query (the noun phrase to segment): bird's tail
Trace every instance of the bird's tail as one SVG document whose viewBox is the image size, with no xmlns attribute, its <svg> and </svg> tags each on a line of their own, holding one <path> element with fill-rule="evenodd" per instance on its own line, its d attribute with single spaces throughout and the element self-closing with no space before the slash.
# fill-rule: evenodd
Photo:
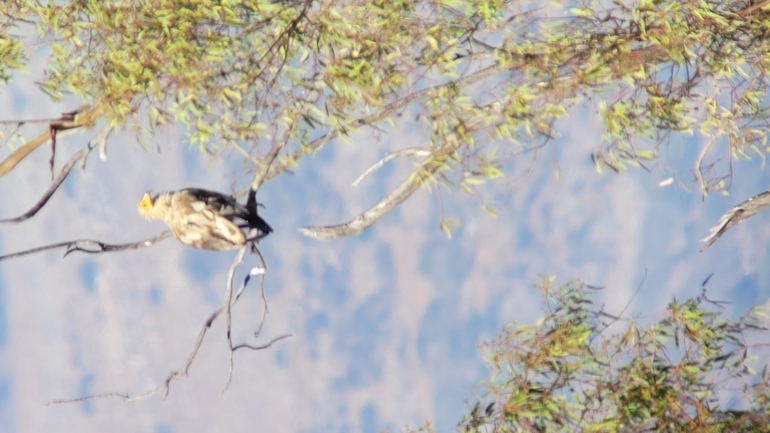
<svg viewBox="0 0 770 433">
<path fill-rule="evenodd" d="M 246 206 L 248 213 L 248 217 L 247 221 L 250 227 L 256 228 L 266 235 L 274 230 L 258 215 L 257 209 L 256 190 L 252 188 L 249 192 L 248 195 Z"/>
</svg>

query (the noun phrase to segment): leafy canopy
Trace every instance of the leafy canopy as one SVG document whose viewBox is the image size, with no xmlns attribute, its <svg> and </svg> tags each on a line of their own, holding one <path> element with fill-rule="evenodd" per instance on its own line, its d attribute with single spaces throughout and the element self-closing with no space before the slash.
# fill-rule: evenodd
<svg viewBox="0 0 770 433">
<path fill-rule="evenodd" d="M 461 424 L 465 431 L 584 432 L 765 432 L 770 424 L 770 376 L 765 367 L 759 375 L 750 368 L 756 359 L 757 348 L 748 338 L 762 330 L 759 319 L 767 316 L 757 309 L 752 309 L 738 321 L 726 320 L 720 305 L 709 300 L 704 292 L 700 297 L 681 302 L 674 299 L 663 314 L 653 319 L 622 320 L 607 313 L 593 301 L 593 290 L 575 280 L 560 287 L 551 285 L 552 279 L 544 279 L 538 287 L 546 299 L 547 314 L 534 326 L 508 326 L 495 341 L 485 346 L 493 373 L 486 386 L 490 401 L 477 403 Z M 737 404 L 723 404 L 728 398 L 737 396 Z M 761 333 L 766 342 L 767 331 Z"/>
<path fill-rule="evenodd" d="M 764 4 L 747 1 L 618 0 L 611 3 L 585 0 L 570 10 L 551 3 L 492 0 L 373 1 L 163 0 L 80 0 L 60 2 L 13 0 L 0 4 L 0 79 L 9 80 L 40 44 L 49 49 L 50 59 L 41 87 L 55 99 L 72 92 L 116 126 L 132 122 L 151 133 L 157 125 L 177 121 L 187 126 L 189 141 L 211 151 L 231 146 L 259 165 L 265 163 L 264 152 L 280 147 L 271 177 L 289 167 L 307 153 L 363 127 L 398 121 L 400 113 L 417 112 L 425 131 L 423 145 L 432 150 L 431 165 L 422 165 L 411 179 L 416 182 L 441 179 L 446 168 L 459 167 L 456 180 L 465 191 L 474 192 L 474 184 L 503 175 L 510 156 L 543 145 L 558 134 L 553 122 L 581 104 L 598 109 L 605 126 L 604 138 L 592 154 L 597 165 L 619 171 L 657 158 L 657 148 L 674 132 L 697 132 L 720 143 L 725 155 L 765 155 L 768 127 L 766 98 L 770 16 Z M 703 192 L 722 186 L 716 171 L 700 181 Z M 38 38 L 24 38 L 34 30 Z"/>
</svg>

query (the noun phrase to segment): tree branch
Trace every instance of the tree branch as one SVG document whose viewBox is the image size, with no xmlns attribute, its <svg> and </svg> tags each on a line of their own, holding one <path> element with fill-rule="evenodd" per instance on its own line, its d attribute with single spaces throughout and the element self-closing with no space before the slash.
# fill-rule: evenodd
<svg viewBox="0 0 770 433">
<path fill-rule="evenodd" d="M 57 243 L 0 256 L 0 261 L 11 259 L 44 251 L 66 247 L 66 251 L 64 257 L 73 252 L 78 251 L 94 254 L 108 252 L 142 248 L 151 246 L 156 243 L 171 236 L 171 232 L 168 229 L 145 240 L 126 244 L 108 244 L 100 241 L 88 239 L 81 239 Z"/>
<path fill-rule="evenodd" d="M 317 152 L 329 141 L 337 137 L 342 133 L 375 123 L 392 115 L 412 102 L 427 97 L 444 88 L 462 88 L 502 72 L 521 68 L 525 64 L 537 61 L 537 54 L 526 57 L 522 56 L 515 61 L 504 65 L 498 62 L 456 80 L 417 91 L 392 102 L 376 113 L 353 120 L 331 130 L 296 151 L 286 161 L 275 166 L 264 179 L 268 180 L 285 170 L 298 159 L 311 152 Z M 343 236 L 351 236 L 359 234 L 401 203 L 413 193 L 426 178 L 430 178 L 443 164 L 434 161 L 452 155 L 461 145 L 456 139 L 447 141 L 427 158 L 415 172 L 389 195 L 373 207 L 347 223 L 339 225 L 302 227 L 298 229 L 301 233 L 316 239 L 331 239 Z M 539 77 L 527 85 L 544 93 L 555 94 L 573 91 L 575 87 L 569 85 L 580 79 L 576 73 L 589 58 L 590 47 L 578 50 L 571 59 L 563 63 L 560 75 L 545 78 Z M 642 64 L 654 57 L 666 55 L 660 48 L 651 50 L 648 46 L 632 50 L 626 61 Z M 489 105 L 504 104 L 505 98 Z M 465 124 L 466 132 L 473 128 Z M 474 122 L 483 122 L 483 119 L 475 119 Z"/>
<path fill-rule="evenodd" d="M 702 199 L 705 200 L 708 193 L 709 188 L 704 178 L 703 173 L 701 168 L 703 159 L 711 146 L 714 142 L 722 133 L 718 133 L 710 138 L 707 143 L 703 145 L 695 161 L 694 168 L 694 174 L 698 183 L 702 195 Z"/>
<path fill-rule="evenodd" d="M 333 128 L 325 134 L 294 152 L 287 162 L 276 165 L 265 177 L 265 181 L 269 180 L 286 170 L 293 162 L 311 152 L 318 152 L 328 142 L 338 137 L 342 133 L 346 133 L 352 130 L 375 123 L 392 115 L 398 110 L 419 99 L 424 98 L 443 88 L 455 87 L 462 88 L 506 70 L 515 69 L 518 65 L 509 65 L 505 66 L 499 63 L 487 67 L 456 80 L 447 83 L 426 88 L 395 100 L 376 113 L 353 120 L 338 128 Z"/>
<path fill-rule="evenodd" d="M 232 288 L 233 284 L 234 274 L 237 266 L 242 263 L 243 257 L 248 246 L 246 243 L 240 249 L 229 270 L 228 274 L 223 308 L 225 313 L 226 323 L 226 334 L 229 350 L 230 348 L 229 361 L 228 379 L 222 394 L 227 391 L 232 380 L 232 374 L 234 366 L 233 354 L 232 347 L 233 348 L 231 331 L 232 317 L 231 310 L 232 312 L 233 290 Z M 244 287 L 247 280 L 244 280 Z M 251 274 L 247 274 L 247 279 Z"/>
<path fill-rule="evenodd" d="M 253 346 L 246 344 L 241 344 L 233 347 L 231 335 L 231 308 L 240 297 L 249 281 L 253 275 L 260 275 L 260 291 L 263 303 L 263 309 L 261 321 L 257 329 L 254 333 L 255 337 L 259 337 L 265 321 L 268 310 L 267 301 L 264 292 L 264 277 L 266 270 L 266 265 L 264 259 L 256 245 L 256 242 L 251 242 L 252 252 L 257 255 L 260 261 L 260 267 L 254 267 L 246 276 L 241 286 L 233 298 L 232 293 L 232 285 L 235 268 L 238 264 L 242 262 L 243 254 L 247 246 L 242 247 L 232 265 L 228 274 L 228 284 L 225 299 L 225 309 L 227 320 L 227 336 L 230 353 L 228 379 L 227 383 L 222 393 L 227 391 L 232 381 L 232 376 L 234 369 L 234 352 L 241 348 L 250 348 L 254 350 L 258 350 L 269 347 L 276 339 L 264 346 Z M 251 229 L 250 238 L 254 235 L 255 229 Z M 285 334 L 282 338 L 290 336 L 290 334 Z"/>
<path fill-rule="evenodd" d="M 380 168 L 386 163 L 395 158 L 406 156 L 430 156 L 431 150 L 425 148 L 414 147 L 410 148 L 407 148 L 392 152 L 387 153 L 381 160 L 371 166 L 352 183 L 352 186 L 356 187 L 362 181 L 367 177 Z"/>
<path fill-rule="evenodd" d="M 431 177 L 444 165 L 441 161 L 453 154 L 461 146 L 461 139 L 454 133 L 446 137 L 443 145 L 433 150 L 431 154 L 411 175 L 386 197 L 374 206 L 347 223 L 329 226 L 311 226 L 297 228 L 303 235 L 321 240 L 332 239 L 345 236 L 353 236 L 361 233 L 409 197 L 427 179 Z M 497 63 L 452 82 L 439 85 L 419 91 L 391 103 L 378 113 L 360 118 L 348 125 L 353 128 L 373 123 L 384 118 L 415 100 L 427 96 L 438 88 L 450 86 L 459 88 L 469 85 L 498 73 L 519 68 L 518 64 L 503 66 Z M 564 63 L 575 67 L 557 78 L 538 79 L 528 84 L 532 87 L 548 93 L 562 93 L 571 88 L 570 84 L 579 79 L 574 71 L 580 69 L 585 53 L 577 53 L 571 62 Z M 470 135 L 489 118 L 496 118 L 493 114 L 499 114 L 509 102 L 509 97 L 505 97 L 488 105 L 489 111 L 486 116 L 467 121 L 464 125 L 466 135 Z M 339 132 L 335 129 L 296 152 L 292 161 L 320 147 L 328 140 L 337 136 Z M 281 171 L 276 168 L 276 173 Z"/>
<path fill-rule="evenodd" d="M 457 133 L 453 133 L 444 138 L 443 144 L 430 152 L 430 156 L 424 160 L 416 170 L 394 190 L 387 196 L 374 206 L 347 223 L 329 226 L 311 226 L 297 228 L 301 233 L 309 237 L 321 240 L 333 239 L 340 237 L 358 235 L 400 204 L 410 196 L 428 179 L 445 166 L 444 162 L 458 149 L 462 142 Z M 506 105 L 505 100 L 501 100 L 487 106 L 489 110 L 486 116 L 478 116 L 463 125 L 467 135 L 471 134 L 474 130 L 484 124 L 484 119 L 488 117 L 491 112 L 502 111 Z"/>
<path fill-rule="evenodd" d="M 736 12 L 737 15 L 744 16 L 750 14 L 755 11 L 759 9 L 763 8 L 769 5 L 770 4 L 770 0 L 764 0 L 745 9 Z"/>
<path fill-rule="evenodd" d="M 261 350 L 269 348 L 276 342 L 292 336 L 289 332 L 279 336 L 262 345 L 257 346 L 248 344 L 233 345 L 231 335 L 231 308 L 239 298 L 250 279 L 252 275 L 259 274 L 264 275 L 265 267 L 264 260 L 256 248 L 255 241 L 250 241 L 251 245 L 247 244 L 240 249 L 229 269 L 227 278 L 224 304 L 211 313 L 199 332 L 194 345 L 185 362 L 179 370 L 171 372 L 164 380 L 163 384 L 145 392 L 133 395 L 120 393 L 108 393 L 91 395 L 72 399 L 64 399 L 51 401 L 46 405 L 57 405 L 109 398 L 119 398 L 126 402 L 143 399 L 162 392 L 164 399 L 169 395 L 171 382 L 187 376 L 201 346 L 205 336 L 215 320 L 224 312 L 226 317 L 227 337 L 230 355 L 230 362 L 228 380 L 223 393 L 227 390 L 232 380 L 233 366 L 233 355 L 236 350 L 243 349 Z M 245 277 L 241 286 L 234 297 L 232 288 L 235 271 L 238 265 L 242 262 L 247 247 L 253 247 L 260 259 L 262 268 L 255 268 Z M 262 295 L 265 305 L 262 321 L 256 334 L 261 330 L 267 310 L 267 304 L 264 295 L 264 276 L 261 283 Z"/>
<path fill-rule="evenodd" d="M 26 220 L 37 214 L 45 205 L 57 190 L 67 177 L 72 169 L 78 161 L 82 161 L 84 167 L 86 158 L 94 147 L 98 144 L 103 145 L 108 137 L 112 130 L 111 126 L 106 126 L 79 151 L 74 154 L 62 169 L 59 175 L 34 206 L 23 214 L 14 218 L 0 219 L 0 224 L 15 223 Z"/>
<path fill-rule="evenodd" d="M 259 250 L 255 248 L 255 252 L 260 260 L 261 268 L 253 268 L 247 277 L 246 282 L 249 280 L 252 275 L 260 275 L 260 292 L 263 303 L 262 317 L 259 326 L 255 332 L 255 337 L 259 337 L 268 313 L 268 306 L 264 288 L 264 275 L 267 269 L 264 258 Z M 243 289 L 241 289 L 236 295 L 236 302 L 243 290 Z"/>
<path fill-rule="evenodd" d="M 4 160 L 0 164 L 0 177 L 6 174 L 10 171 L 23 159 L 30 153 L 48 140 L 52 138 L 52 133 L 54 134 L 58 131 L 71 129 L 93 125 L 98 118 L 104 113 L 100 103 L 90 108 L 86 106 L 80 108 L 72 112 L 64 113 L 60 118 L 50 121 L 48 126 L 45 131 L 39 134 L 17 149 L 13 152 Z"/>
<path fill-rule="evenodd" d="M 361 233 L 412 195 L 422 184 L 428 178 L 437 172 L 444 165 L 436 161 L 449 156 L 456 151 L 460 144 L 458 140 L 446 140 L 444 145 L 438 148 L 404 181 L 392 192 L 377 204 L 354 219 L 344 224 L 328 226 L 311 226 L 297 228 L 301 233 L 309 237 L 321 240 L 333 239 L 338 237 L 353 236 Z"/>
<path fill-rule="evenodd" d="M 251 185 L 240 190 L 232 195 L 237 198 L 244 196 L 251 190 L 258 190 L 263 183 L 274 176 L 268 176 L 271 171 L 273 163 L 278 156 L 280 152 L 288 143 L 292 136 L 291 129 L 286 129 L 278 140 L 272 144 L 270 152 L 265 156 L 263 165 L 255 171 L 254 178 Z M 321 93 L 316 91 L 314 95 L 307 99 L 306 104 L 313 105 L 320 97 Z M 304 108 L 299 114 L 306 114 L 310 109 Z"/>
</svg>

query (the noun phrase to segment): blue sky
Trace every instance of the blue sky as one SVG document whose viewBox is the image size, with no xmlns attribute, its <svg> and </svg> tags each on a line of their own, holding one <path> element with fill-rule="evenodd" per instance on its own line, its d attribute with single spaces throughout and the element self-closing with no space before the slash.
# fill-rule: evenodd
<svg viewBox="0 0 770 433">
<path fill-rule="evenodd" d="M 404 123 L 377 138 L 366 132 L 351 137 L 354 144 L 330 143 L 317 157 L 307 157 L 293 173 L 280 176 L 259 190 L 263 216 L 276 231 L 260 245 L 268 266 L 266 289 L 270 308 L 264 339 L 290 332 L 294 335 L 266 352 L 237 352 L 232 387 L 222 395 L 227 378 L 228 358 L 222 324 L 213 326 L 187 379 L 175 383 L 167 400 L 154 397 L 127 404 L 111 399 L 47 408 L 46 402 L 90 392 L 141 392 L 158 384 L 184 361 L 205 318 L 221 303 L 227 269 L 235 253 L 195 252 L 170 239 L 149 249 L 91 256 L 50 252 L 0 264 L 0 432 L 78 431 L 231 432 L 260 430 L 282 432 L 360 431 L 373 432 L 431 421 L 442 431 L 450 431 L 466 410 L 466 400 L 482 392 L 473 386 L 488 373 L 477 346 L 510 322 L 533 323 L 541 314 L 541 301 L 533 287 L 540 274 L 555 275 L 560 282 L 576 278 L 607 288 L 598 295 L 609 311 L 652 312 L 661 311 L 671 299 L 699 295 L 702 281 L 713 271 L 708 287 L 711 298 L 731 301 L 727 313 L 736 316 L 751 305 L 768 303 L 767 245 L 770 238 L 770 214 L 761 214 L 732 230 L 705 253 L 698 254 L 699 242 L 726 208 L 770 187 L 770 179 L 759 161 L 737 161 L 730 197 L 714 195 L 702 202 L 689 170 L 699 137 L 672 141 L 668 155 L 680 181 L 666 188 L 657 185 L 672 174 L 660 168 L 597 175 L 588 154 L 600 141 L 601 131 L 592 114 L 580 113 L 560 122 L 561 136 L 527 174 L 525 161 L 517 162 L 507 177 L 483 190 L 499 216 L 490 218 L 474 196 L 443 190 L 444 213 L 464 223 L 449 241 L 438 228 L 440 215 L 435 191 L 422 190 L 360 237 L 321 242 L 301 236 L 297 226 L 343 222 L 369 207 L 410 174 L 411 161 L 394 161 L 356 188 L 349 184 L 388 151 L 423 144 L 417 125 Z M 143 149 L 129 132 L 110 137 L 106 161 L 91 154 L 85 171 L 77 170 L 39 215 L 23 224 L 0 227 L 0 254 L 82 236 L 116 243 L 141 239 L 163 229 L 161 223 L 144 221 L 135 212 L 136 203 L 146 190 L 169 190 L 193 185 L 227 192 L 248 180 L 232 173 L 241 164 L 236 154 L 205 158 L 181 144 L 179 133 L 171 128 L 157 137 L 158 148 Z M 49 184 L 48 153 L 41 148 L 0 181 L 0 217 L 14 216 L 29 208 Z M 6 119 L 52 117 L 72 106 L 49 103 L 31 83 L 34 77 L 20 76 L 12 86 L 0 88 Z M 262 309 L 254 284 L 234 311 L 236 340 L 248 341 Z M 93 133 L 61 139 L 57 153 L 60 164 Z M 555 154 L 561 168 L 558 180 L 550 163 Z"/>
</svg>

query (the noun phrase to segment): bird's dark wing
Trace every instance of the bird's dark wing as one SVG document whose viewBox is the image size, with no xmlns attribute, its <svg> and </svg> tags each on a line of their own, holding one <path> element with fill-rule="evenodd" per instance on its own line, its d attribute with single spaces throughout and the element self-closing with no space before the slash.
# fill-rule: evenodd
<svg viewBox="0 0 770 433">
<path fill-rule="evenodd" d="M 767 208 L 770 207 L 770 189 L 755 196 L 736 206 L 728 210 L 710 230 L 710 235 L 701 241 L 705 243 L 700 251 L 706 250 L 729 229 L 734 226 Z"/>
<path fill-rule="evenodd" d="M 249 227 L 256 228 L 265 233 L 271 233 L 272 229 L 257 213 L 256 201 L 253 192 L 249 194 L 249 200 L 246 206 L 241 204 L 232 196 L 213 191 L 197 188 L 187 188 L 182 191 L 185 191 L 196 199 L 205 203 L 222 216 L 231 218 L 236 217 L 246 221 Z"/>
<path fill-rule="evenodd" d="M 232 208 L 234 212 L 237 208 L 242 207 L 234 197 L 214 191 L 198 188 L 187 188 L 183 190 L 189 194 L 195 199 L 203 202 L 215 209 L 219 210 L 221 209 Z"/>
</svg>

